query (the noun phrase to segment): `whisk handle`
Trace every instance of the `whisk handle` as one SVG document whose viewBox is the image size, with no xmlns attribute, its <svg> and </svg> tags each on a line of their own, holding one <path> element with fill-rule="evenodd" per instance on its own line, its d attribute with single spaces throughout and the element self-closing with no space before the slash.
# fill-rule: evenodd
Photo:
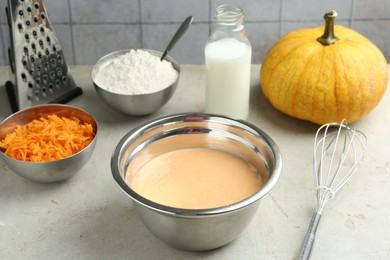
<svg viewBox="0 0 390 260">
<path fill-rule="evenodd" d="M 321 214 L 317 212 L 316 211 L 313 215 L 309 226 L 305 237 L 303 241 L 302 245 L 298 259 L 301 260 L 307 260 L 311 257 L 310 256 L 315 239 L 315 236 L 319 222 L 320 222 Z"/>
</svg>

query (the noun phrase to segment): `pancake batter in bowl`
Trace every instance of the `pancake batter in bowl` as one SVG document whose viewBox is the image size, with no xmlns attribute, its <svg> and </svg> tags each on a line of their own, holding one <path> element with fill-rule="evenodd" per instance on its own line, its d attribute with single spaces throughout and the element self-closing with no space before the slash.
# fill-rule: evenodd
<svg viewBox="0 0 390 260">
<path fill-rule="evenodd" d="M 192 209 L 199 209 L 214 208 L 228 205 L 242 200 L 254 194 L 262 187 L 263 183 L 261 178 L 254 166 L 242 159 L 229 153 L 207 148 L 186 148 L 172 151 L 158 156 L 147 163 L 137 171 L 133 178 L 126 180 L 130 187 L 137 193 L 150 200 L 163 205 L 179 208 Z M 127 174 L 128 177 L 133 174 Z"/>
</svg>

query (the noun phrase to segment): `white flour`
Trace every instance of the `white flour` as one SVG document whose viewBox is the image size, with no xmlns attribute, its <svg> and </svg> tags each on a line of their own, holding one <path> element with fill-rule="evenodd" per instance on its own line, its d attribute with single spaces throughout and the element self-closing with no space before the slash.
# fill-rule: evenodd
<svg viewBox="0 0 390 260">
<path fill-rule="evenodd" d="M 160 61 L 160 58 L 142 50 L 130 50 L 129 52 L 106 61 L 101 64 L 98 69 L 95 76 L 95 83 L 99 85 L 103 89 L 120 94 L 145 94 L 159 91 L 174 83 L 178 76 L 178 72 L 174 68 L 172 64 L 166 60 Z"/>
</svg>

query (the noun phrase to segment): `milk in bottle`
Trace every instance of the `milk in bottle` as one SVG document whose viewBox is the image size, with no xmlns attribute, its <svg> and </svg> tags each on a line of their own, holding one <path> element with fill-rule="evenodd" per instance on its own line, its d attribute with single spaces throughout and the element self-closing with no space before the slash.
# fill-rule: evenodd
<svg viewBox="0 0 390 260">
<path fill-rule="evenodd" d="M 218 7 L 213 24 L 213 30 L 209 40 L 206 44 L 205 49 L 206 81 L 206 103 L 205 112 L 210 113 L 223 115 L 239 119 L 247 119 L 249 108 L 250 84 L 251 50 L 251 46 L 246 36 L 246 31 L 243 24 L 243 13 L 241 8 L 233 5 L 223 5 Z"/>
</svg>

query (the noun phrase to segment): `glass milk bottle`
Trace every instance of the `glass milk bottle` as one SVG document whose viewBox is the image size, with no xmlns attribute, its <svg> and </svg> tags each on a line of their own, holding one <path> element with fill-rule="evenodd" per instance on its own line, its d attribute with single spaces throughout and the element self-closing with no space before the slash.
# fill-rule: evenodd
<svg viewBox="0 0 390 260">
<path fill-rule="evenodd" d="M 244 16 L 241 7 L 229 4 L 218 6 L 214 19 L 212 31 L 206 44 L 205 49 L 206 81 L 206 103 L 205 112 L 210 113 L 223 115 L 239 119 L 247 119 L 249 110 L 250 82 L 251 52 L 252 52 L 250 43 L 247 38 L 244 23 Z"/>
</svg>

